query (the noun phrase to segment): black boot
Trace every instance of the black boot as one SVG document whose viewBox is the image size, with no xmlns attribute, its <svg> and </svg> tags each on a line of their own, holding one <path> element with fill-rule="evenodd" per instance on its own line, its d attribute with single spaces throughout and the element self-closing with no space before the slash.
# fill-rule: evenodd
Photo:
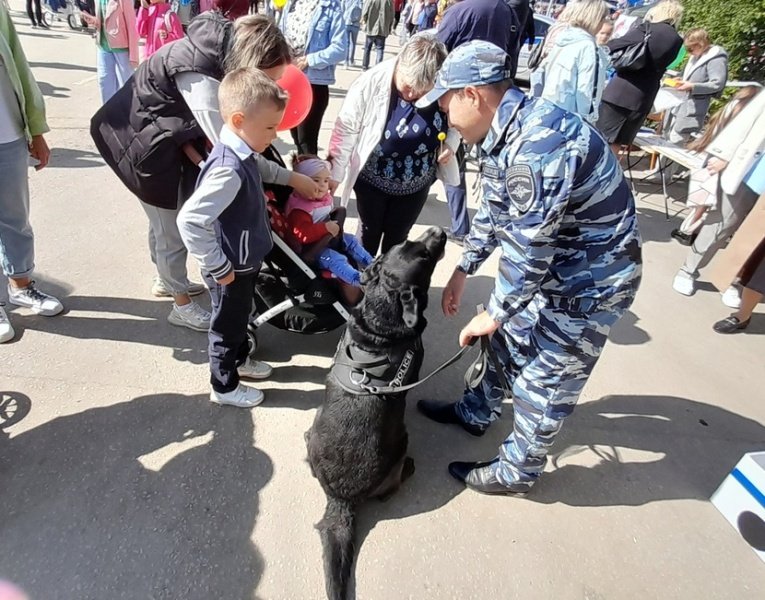
<svg viewBox="0 0 765 600">
<path fill-rule="evenodd" d="M 451 475 L 459 481 L 464 483 L 466 487 L 483 494 L 492 495 L 524 495 L 529 491 L 529 487 L 521 484 L 509 486 L 506 486 L 498 481 L 496 477 L 492 466 L 496 461 L 490 461 L 486 462 L 454 462 L 450 463 L 448 468 Z"/>
<path fill-rule="evenodd" d="M 472 435 L 479 437 L 485 434 L 486 429 L 479 426 L 465 423 L 459 418 L 456 409 L 456 403 L 443 403 L 431 400 L 420 400 L 417 404 L 418 410 L 428 418 L 439 423 L 460 425 L 466 431 Z"/>
</svg>

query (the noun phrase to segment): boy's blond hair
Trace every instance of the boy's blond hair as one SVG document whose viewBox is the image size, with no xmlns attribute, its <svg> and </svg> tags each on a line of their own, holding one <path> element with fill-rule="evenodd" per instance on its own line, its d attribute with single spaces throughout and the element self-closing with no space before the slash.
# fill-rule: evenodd
<svg viewBox="0 0 765 600">
<path fill-rule="evenodd" d="M 220 112 L 224 120 L 228 119 L 233 113 L 240 112 L 246 114 L 266 103 L 272 104 L 277 110 L 282 111 L 286 106 L 288 95 L 272 80 L 257 68 L 245 67 L 230 71 L 223 79 L 220 85 L 218 95 Z"/>
</svg>

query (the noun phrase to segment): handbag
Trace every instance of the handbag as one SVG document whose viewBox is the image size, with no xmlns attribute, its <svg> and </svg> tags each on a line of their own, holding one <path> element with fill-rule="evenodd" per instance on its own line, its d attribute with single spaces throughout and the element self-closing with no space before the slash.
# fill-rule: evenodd
<svg viewBox="0 0 765 600">
<path fill-rule="evenodd" d="M 623 72 L 638 71 L 644 68 L 648 65 L 650 58 L 648 45 L 651 35 L 650 27 L 646 26 L 643 39 L 639 42 L 611 52 L 611 59 L 612 65 L 617 72 Z"/>
</svg>

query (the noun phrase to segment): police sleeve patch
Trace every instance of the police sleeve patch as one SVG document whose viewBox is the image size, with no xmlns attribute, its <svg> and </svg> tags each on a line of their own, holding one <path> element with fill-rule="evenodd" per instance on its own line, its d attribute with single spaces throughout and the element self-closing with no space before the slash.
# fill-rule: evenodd
<svg viewBox="0 0 765 600">
<path fill-rule="evenodd" d="M 530 166 L 524 164 L 508 167 L 505 173 L 505 185 L 508 196 L 519 213 L 523 214 L 528 211 L 536 195 L 536 185 L 534 176 Z"/>
</svg>

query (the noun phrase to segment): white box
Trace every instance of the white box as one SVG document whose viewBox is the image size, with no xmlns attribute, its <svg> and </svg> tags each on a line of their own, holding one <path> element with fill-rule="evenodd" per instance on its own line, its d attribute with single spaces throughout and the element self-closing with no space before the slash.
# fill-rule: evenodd
<svg viewBox="0 0 765 600">
<path fill-rule="evenodd" d="M 765 563 L 765 452 L 745 454 L 713 495 L 711 501 Z"/>
</svg>

